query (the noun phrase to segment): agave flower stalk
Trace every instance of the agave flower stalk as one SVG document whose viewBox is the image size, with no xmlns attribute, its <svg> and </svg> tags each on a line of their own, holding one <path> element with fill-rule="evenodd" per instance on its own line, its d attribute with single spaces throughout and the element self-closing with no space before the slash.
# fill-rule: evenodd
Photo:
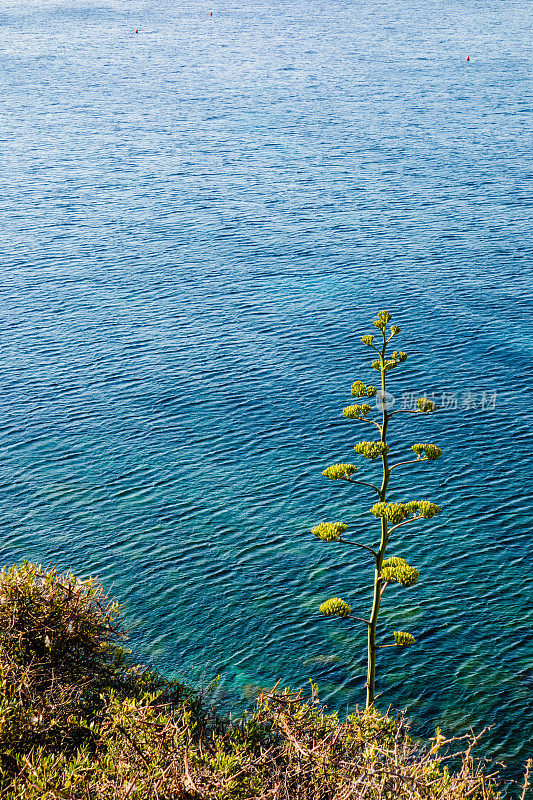
<svg viewBox="0 0 533 800">
<path fill-rule="evenodd" d="M 379 648 L 409 646 L 415 642 L 414 635 L 404 631 L 394 631 L 394 641 L 390 644 L 376 645 L 376 631 L 381 602 L 386 588 L 393 582 L 408 588 L 417 582 L 419 572 L 399 556 L 385 558 L 386 550 L 391 535 L 396 529 L 422 519 L 429 519 L 441 510 L 431 501 L 386 502 L 391 474 L 397 467 L 423 461 L 436 461 L 443 452 L 433 444 L 416 444 L 411 447 L 416 457 L 389 464 L 388 425 L 393 416 L 398 413 L 428 414 L 436 410 L 436 405 L 425 397 L 418 398 L 416 410 L 391 410 L 387 403 L 387 373 L 406 361 L 406 353 L 395 350 L 387 356 L 388 343 L 400 333 L 400 327 L 393 325 L 388 328 L 391 317 L 388 311 L 381 311 L 373 324 L 381 335 L 364 335 L 361 340 L 363 344 L 375 350 L 378 356 L 371 365 L 380 375 L 381 390 L 357 380 L 352 384 L 351 393 L 355 398 L 377 398 L 377 407 L 381 414 L 380 421 L 366 418 L 374 411 L 368 403 L 350 405 L 343 410 L 344 417 L 357 422 L 370 424 L 379 430 L 379 440 L 358 442 L 355 446 L 356 453 L 371 461 L 381 460 L 381 479 L 378 484 L 354 479 L 357 468 L 354 464 L 335 463 L 323 471 L 324 476 L 332 480 L 341 480 L 370 487 L 376 492 L 377 501 L 370 510 L 374 517 L 380 522 L 381 534 L 378 548 L 342 537 L 349 527 L 343 522 L 320 523 L 311 532 L 325 542 L 334 542 L 353 545 L 371 553 L 374 563 L 373 600 L 369 618 L 353 617 L 350 605 L 340 598 L 332 598 L 321 605 L 320 611 L 327 616 L 336 616 L 362 622 L 367 626 L 367 639 L 368 658 L 366 688 L 366 708 L 372 707 L 375 700 L 376 654 Z"/>
</svg>

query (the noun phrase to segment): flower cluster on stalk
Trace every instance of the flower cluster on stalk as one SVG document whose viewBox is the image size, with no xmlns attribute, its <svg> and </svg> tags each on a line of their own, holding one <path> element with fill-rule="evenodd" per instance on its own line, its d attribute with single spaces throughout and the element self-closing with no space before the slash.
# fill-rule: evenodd
<svg viewBox="0 0 533 800">
<path fill-rule="evenodd" d="M 412 446 L 412 450 L 419 456 L 420 460 L 437 460 L 442 454 L 442 450 L 436 446 L 432 444 L 423 444 L 419 443 Z M 424 454 L 422 457 L 422 453 Z"/>
<path fill-rule="evenodd" d="M 415 637 L 411 634 L 407 632 L 401 631 L 394 631 L 394 638 L 396 645 L 401 646 L 408 646 L 414 644 L 416 641 Z"/>
<path fill-rule="evenodd" d="M 355 381 L 351 387 L 351 395 L 357 398 L 362 397 L 372 397 L 376 395 L 377 391 L 376 387 L 370 385 L 366 385 L 361 381 Z"/>
<path fill-rule="evenodd" d="M 321 523 L 313 528 L 311 531 L 316 537 L 326 542 L 339 541 L 341 534 L 345 532 L 347 528 L 346 524 L 339 522 L 333 523 Z"/>
<path fill-rule="evenodd" d="M 436 403 L 426 397 L 422 397 L 417 400 L 417 408 L 418 412 L 427 413 L 431 413 L 437 409 Z"/>
<path fill-rule="evenodd" d="M 331 616 L 348 617 L 352 610 L 350 605 L 349 605 L 340 598 L 331 598 L 321 604 L 319 609 L 321 613 L 327 616 Z"/>
<path fill-rule="evenodd" d="M 371 460 L 387 454 L 389 450 L 388 446 L 384 443 L 380 441 L 363 441 L 355 444 L 355 449 L 358 454 L 362 455 L 366 458 Z"/>
<path fill-rule="evenodd" d="M 382 365 L 381 361 L 376 360 L 371 363 L 371 366 L 378 371 L 381 371 L 382 367 L 384 372 L 387 372 L 402 363 L 407 359 L 407 354 L 404 352 L 399 352 L 395 351 L 391 354 L 391 358 L 384 360 Z"/>
<path fill-rule="evenodd" d="M 385 331 L 387 323 L 391 320 L 391 316 L 389 312 L 385 310 L 378 312 L 378 319 L 373 322 L 374 326 L 383 332 Z"/>
<path fill-rule="evenodd" d="M 361 405 L 357 404 L 355 405 L 351 405 L 343 409 L 343 414 L 346 418 L 363 420 L 372 410 L 371 406 L 364 404 Z"/>
<path fill-rule="evenodd" d="M 419 573 L 417 569 L 411 566 L 401 557 L 393 556 L 384 560 L 382 564 L 381 575 L 382 579 L 388 583 L 395 582 L 399 583 L 402 587 L 409 587 L 415 585 L 419 577 Z"/>
<path fill-rule="evenodd" d="M 351 475 L 355 473 L 357 469 L 355 465 L 338 463 L 339 464 L 334 464 L 325 469 L 322 473 L 324 476 L 332 480 L 336 480 L 343 479 L 347 480 Z"/>
<path fill-rule="evenodd" d="M 429 519 L 440 512 L 440 508 L 435 504 L 429 501 L 410 501 L 406 503 L 393 503 L 377 502 L 371 509 L 371 513 L 377 518 L 384 518 L 392 524 L 397 524 L 411 517 L 416 518 L 424 518 Z"/>
</svg>

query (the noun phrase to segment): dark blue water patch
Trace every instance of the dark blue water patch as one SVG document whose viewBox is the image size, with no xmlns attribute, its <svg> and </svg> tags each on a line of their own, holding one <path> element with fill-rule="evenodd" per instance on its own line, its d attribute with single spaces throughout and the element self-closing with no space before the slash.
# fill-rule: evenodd
<svg viewBox="0 0 533 800">
<path fill-rule="evenodd" d="M 342 518 L 366 542 L 376 542 L 371 490 L 327 483 L 320 473 L 330 462 L 356 460 L 353 445 L 372 434 L 341 417 L 354 379 L 376 379 L 360 340 L 378 309 L 388 306 L 403 329 L 400 345 L 410 357 L 390 378 L 397 410 L 425 391 L 444 407 L 435 417 L 396 416 L 390 432 L 393 458 L 404 459 L 414 441 L 432 441 L 445 451 L 440 462 L 395 470 L 390 499 L 429 498 L 443 507 L 441 515 L 415 529 L 401 529 L 390 548 L 418 566 L 422 575 L 416 588 L 388 594 L 379 629 L 385 641 L 393 629 L 412 630 L 419 642 L 404 652 L 381 650 L 378 679 L 385 703 L 408 709 L 416 730 L 429 737 L 437 724 L 451 734 L 492 725 L 483 750 L 518 776 L 533 734 L 531 707 L 530 511 L 527 502 L 531 457 L 529 426 L 531 273 L 528 264 L 531 237 L 524 211 L 529 160 L 526 79 L 529 61 L 524 3 L 400 3 L 227 5 L 210 16 L 191 4 L 136 10 L 119 1 L 103 5 L 82 2 L 35 8 L 5 2 L 0 17 L 0 79 L 4 104 L 0 209 L 4 245 L 1 253 L 0 475 L 3 526 L 2 563 L 31 559 L 84 575 L 97 574 L 125 606 L 135 657 L 194 682 L 220 677 L 217 699 L 236 712 L 252 704 L 254 691 L 278 681 L 298 687 L 316 679 L 328 705 L 341 711 L 363 701 L 366 633 L 320 617 L 317 606 L 328 596 L 343 596 L 364 613 L 370 602 L 371 570 L 363 554 L 316 542 L 309 529 L 319 521 Z M 361 477 L 375 480 L 374 466 L 361 463 Z"/>
</svg>

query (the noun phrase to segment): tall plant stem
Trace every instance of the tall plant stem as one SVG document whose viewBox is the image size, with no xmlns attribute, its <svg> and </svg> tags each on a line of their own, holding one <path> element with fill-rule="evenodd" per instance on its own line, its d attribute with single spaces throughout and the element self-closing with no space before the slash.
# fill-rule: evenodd
<svg viewBox="0 0 533 800">
<path fill-rule="evenodd" d="M 388 529 L 387 520 L 382 516 L 381 523 L 381 540 L 376 559 L 374 582 L 373 604 L 368 626 L 368 660 L 366 709 L 374 705 L 375 695 L 376 645 L 376 629 L 382 593 L 382 585 L 381 570 L 388 538 Z M 389 416 L 386 406 L 385 393 L 385 351 L 387 342 L 383 331 L 383 347 L 380 353 L 381 386 L 382 392 L 381 396 L 383 419 L 381 429 L 381 442 L 386 446 L 386 439 Z M 379 493 L 380 502 L 385 502 L 387 489 L 391 470 L 388 465 L 388 455 L 385 451 L 382 456 L 382 483 Z"/>
</svg>

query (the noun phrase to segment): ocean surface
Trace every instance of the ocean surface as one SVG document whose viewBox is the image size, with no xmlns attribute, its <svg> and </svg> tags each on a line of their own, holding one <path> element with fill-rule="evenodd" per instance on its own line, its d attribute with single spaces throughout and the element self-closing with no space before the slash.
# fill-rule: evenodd
<svg viewBox="0 0 533 800">
<path fill-rule="evenodd" d="M 352 381 L 377 378 L 360 336 L 371 331 L 376 312 L 387 307 L 403 332 L 395 342 L 410 357 L 388 380 L 398 410 L 426 391 L 440 407 L 434 416 L 397 415 L 389 429 L 393 458 L 403 460 L 414 442 L 435 442 L 445 453 L 438 462 L 395 470 L 389 499 L 431 499 L 443 508 L 435 520 L 400 530 L 387 552 L 404 556 L 421 571 L 417 587 L 388 589 L 379 621 L 383 644 L 396 628 L 417 636 L 415 647 L 379 651 L 378 706 L 406 709 L 416 734 L 476 732 L 490 724 L 479 752 L 506 764 L 506 775 L 519 777 L 533 738 L 531 437 L 532 287 L 526 177 L 530 167 L 531 7 L 525 2 L 486 0 L 344 0 L 191 3 L 108 0 L 3 0 L 0 9 L 0 382 L 1 564 L 29 560 L 99 578 L 123 606 L 134 658 L 201 687 L 220 676 L 213 696 L 221 708 L 240 714 L 263 687 L 318 684 L 323 701 L 342 714 L 365 701 L 365 627 L 321 617 L 317 606 L 329 596 L 341 596 L 364 614 L 371 598 L 372 566 L 361 552 L 316 540 L 309 530 L 320 521 L 343 520 L 369 545 L 378 537 L 371 490 L 327 481 L 320 472 L 333 461 L 357 462 L 361 479 L 376 477 L 380 467 L 355 455 L 353 445 L 374 430 L 342 418 Z"/>
</svg>

